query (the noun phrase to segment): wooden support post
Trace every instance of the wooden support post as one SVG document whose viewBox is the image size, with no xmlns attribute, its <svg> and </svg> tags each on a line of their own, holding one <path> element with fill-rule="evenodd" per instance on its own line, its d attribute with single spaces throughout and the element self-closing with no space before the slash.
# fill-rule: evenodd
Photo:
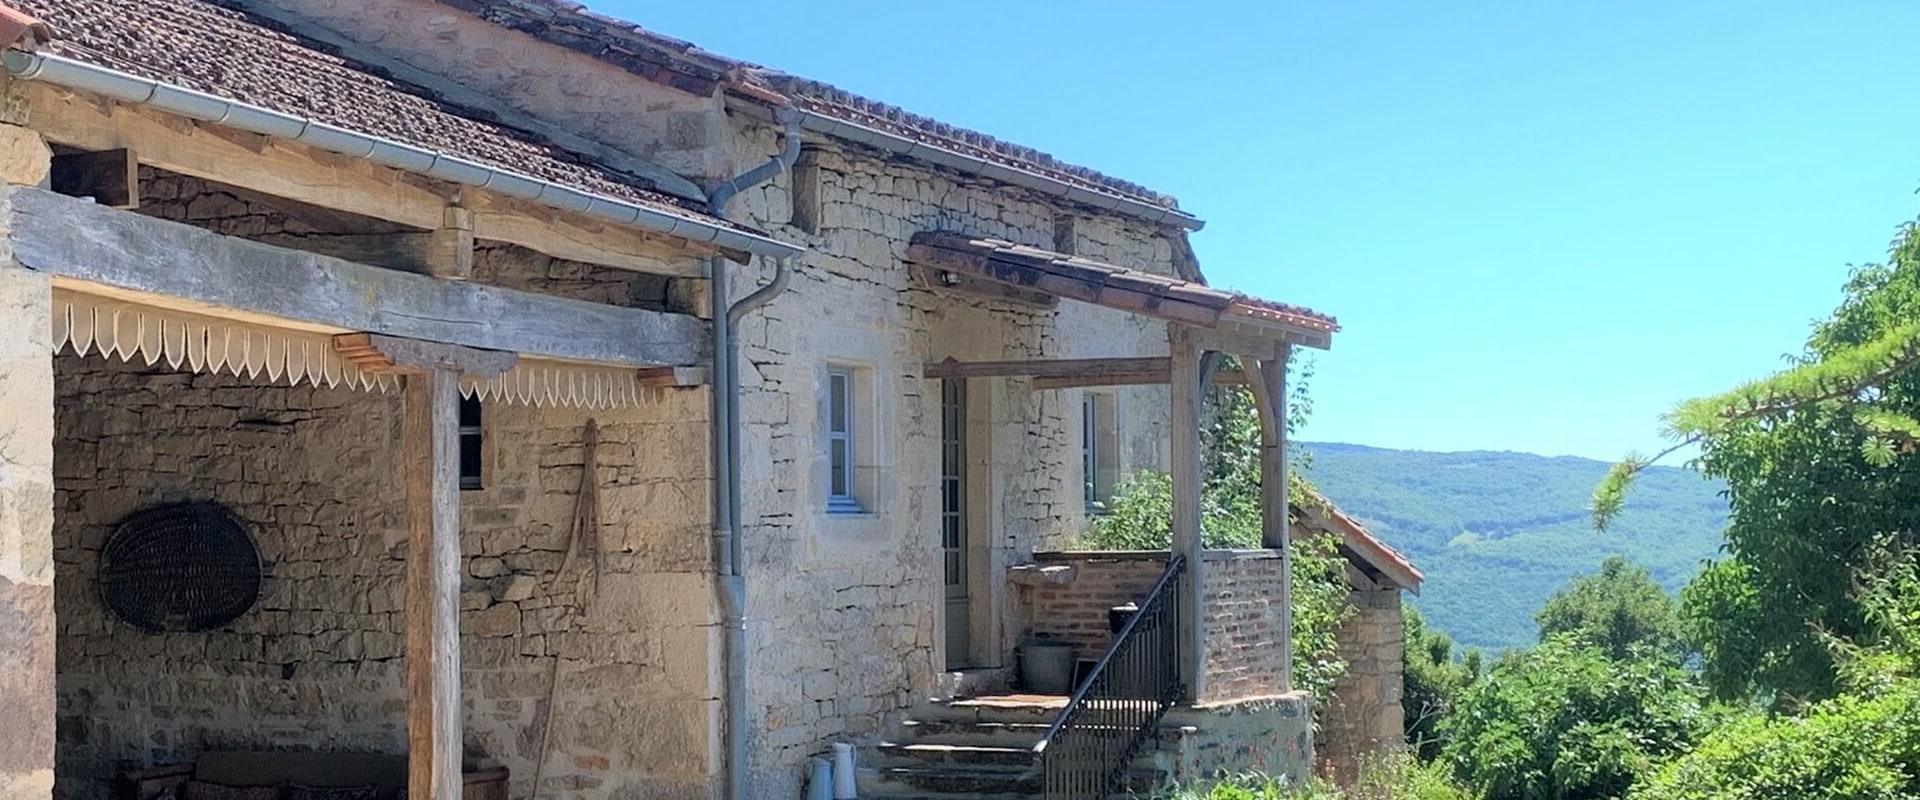
<svg viewBox="0 0 1920 800">
<path fill-rule="evenodd" d="M 405 461 L 409 526 L 406 607 L 409 763 L 408 797 L 424 800 L 459 800 L 462 792 L 462 725 L 460 652 L 458 631 L 460 564 L 458 464 L 458 374 L 449 368 L 437 368 L 409 374 L 405 388 L 403 457 Z"/>
<path fill-rule="evenodd" d="M 1181 598 L 1184 619 L 1180 621 L 1184 640 L 1182 674 L 1191 701 L 1203 697 L 1206 657 L 1206 620 L 1201 506 L 1202 464 L 1200 449 L 1202 354 L 1185 326 L 1169 325 L 1172 400 L 1170 417 L 1172 502 L 1172 551 L 1185 557 L 1187 566 L 1187 595 Z"/>
<path fill-rule="evenodd" d="M 1253 378 L 1250 382 L 1258 411 L 1261 433 L 1260 457 L 1262 486 L 1260 497 L 1263 547 L 1280 551 L 1283 568 L 1281 572 L 1281 594 L 1284 599 L 1278 626 L 1284 658 L 1281 665 L 1280 684 L 1282 691 L 1291 691 L 1293 675 L 1291 630 L 1292 604 L 1290 573 L 1290 481 L 1286 432 L 1287 408 L 1286 371 L 1290 348 L 1283 345 L 1278 358 L 1250 363 Z"/>
</svg>

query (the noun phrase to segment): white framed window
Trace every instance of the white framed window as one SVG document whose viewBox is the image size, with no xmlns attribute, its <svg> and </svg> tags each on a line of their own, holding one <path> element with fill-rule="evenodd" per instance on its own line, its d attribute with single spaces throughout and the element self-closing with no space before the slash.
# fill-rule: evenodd
<svg viewBox="0 0 1920 800">
<path fill-rule="evenodd" d="M 830 513 L 859 513 L 864 510 L 856 496 L 857 469 L 856 454 L 856 422 L 860 409 L 857 400 L 857 386 L 854 369 L 834 366 L 827 369 L 826 426 L 825 442 L 828 468 L 826 506 Z"/>
<path fill-rule="evenodd" d="M 1103 513 L 1111 499 L 1119 471 L 1119 451 L 1116 395 L 1109 392 L 1087 391 L 1082 394 L 1081 416 L 1083 499 L 1086 510 L 1090 513 Z"/>
</svg>

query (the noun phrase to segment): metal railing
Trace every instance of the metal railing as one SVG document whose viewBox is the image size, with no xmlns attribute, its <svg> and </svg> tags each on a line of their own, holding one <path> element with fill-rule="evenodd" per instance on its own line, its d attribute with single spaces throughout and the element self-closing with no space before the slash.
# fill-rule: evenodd
<svg viewBox="0 0 1920 800">
<path fill-rule="evenodd" d="M 1065 707 L 1033 750 L 1044 771 L 1045 800 L 1103 800 L 1126 789 L 1133 759 L 1157 732 L 1166 710 L 1179 700 L 1185 688 L 1181 680 L 1181 588 L 1187 577 L 1185 558 L 1174 553 L 1156 584 L 1118 633 L 1105 654 L 1077 686 Z"/>
</svg>

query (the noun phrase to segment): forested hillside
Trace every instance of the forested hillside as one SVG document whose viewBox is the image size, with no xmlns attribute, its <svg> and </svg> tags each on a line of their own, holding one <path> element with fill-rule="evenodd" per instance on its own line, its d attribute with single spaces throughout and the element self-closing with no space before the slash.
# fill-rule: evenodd
<svg viewBox="0 0 1920 800">
<path fill-rule="evenodd" d="M 1594 460 L 1503 452 L 1440 453 L 1383 449 L 1336 443 L 1303 443 L 1312 456 L 1308 477 L 1342 508 L 1365 521 L 1374 532 L 1412 558 L 1428 577 L 1422 596 L 1414 600 L 1430 623 L 1465 645 L 1492 648 L 1527 646 L 1535 640 L 1534 616 L 1546 599 L 1575 575 L 1594 572 L 1608 556 L 1623 555 L 1646 568 L 1667 589 L 1677 591 L 1718 548 L 1727 516 L 1720 485 L 1677 467 L 1654 467 L 1644 474 L 1618 520 L 1604 533 L 1594 531 L 1588 509 L 1593 490 L 1611 465 Z"/>
</svg>

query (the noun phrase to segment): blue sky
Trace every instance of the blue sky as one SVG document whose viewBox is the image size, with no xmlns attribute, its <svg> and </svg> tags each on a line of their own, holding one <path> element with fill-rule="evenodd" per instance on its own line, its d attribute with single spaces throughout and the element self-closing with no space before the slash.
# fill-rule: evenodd
<svg viewBox="0 0 1920 800">
<path fill-rule="evenodd" d="M 1897 224 L 1914 216 L 1920 179 L 1920 102 L 1913 101 L 1909 32 L 1920 29 L 1920 2 L 1683 2 L 1132 2 L 771 2 L 734 0 L 723 14 L 706 5 L 597 0 L 592 7 L 728 55 L 767 64 L 1002 137 L 1171 193 L 1210 224 L 1192 239 L 1211 282 L 1335 313 L 1346 327 L 1331 352 L 1319 354 L 1309 438 L 1429 450 L 1501 449 L 1607 458 L 1658 447 L 1657 416 L 1677 401 L 1774 370 L 1836 302 L 1849 264 L 1880 260 Z"/>
</svg>

